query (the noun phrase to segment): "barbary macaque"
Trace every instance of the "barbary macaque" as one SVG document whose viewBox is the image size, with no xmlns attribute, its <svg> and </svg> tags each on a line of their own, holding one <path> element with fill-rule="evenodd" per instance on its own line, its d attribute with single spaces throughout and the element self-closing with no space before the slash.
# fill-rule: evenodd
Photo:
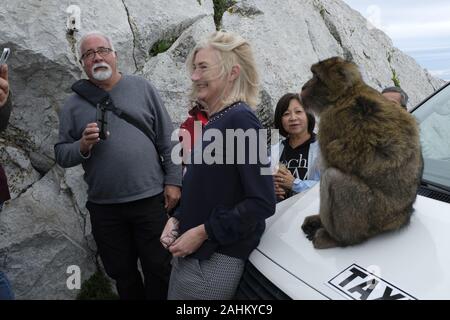
<svg viewBox="0 0 450 320">
<path fill-rule="evenodd" d="M 301 227 L 317 249 L 358 244 L 373 236 L 386 231 L 397 230 L 409 222 L 423 170 L 423 161 L 421 153 L 418 126 L 414 117 L 405 110 L 394 106 L 394 102 L 388 101 L 376 90 L 365 84 L 356 65 L 339 57 L 333 57 L 313 65 L 311 69 L 313 76 L 302 88 L 301 95 L 305 108 L 320 116 L 318 136 L 323 166 L 320 184 L 320 206 L 319 215 L 308 216 Z"/>
</svg>

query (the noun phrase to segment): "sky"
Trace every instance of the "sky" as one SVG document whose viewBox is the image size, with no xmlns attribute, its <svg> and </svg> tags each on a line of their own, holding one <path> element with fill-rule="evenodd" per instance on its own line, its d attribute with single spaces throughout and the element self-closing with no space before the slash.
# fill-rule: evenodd
<svg viewBox="0 0 450 320">
<path fill-rule="evenodd" d="M 431 74 L 445 80 L 450 80 L 450 1 L 448 0 L 371 0 L 343 0 L 354 9 L 358 11 L 364 16 L 376 27 L 382 30 L 392 39 L 395 46 L 414 58 L 420 65 L 429 70 Z"/>
</svg>

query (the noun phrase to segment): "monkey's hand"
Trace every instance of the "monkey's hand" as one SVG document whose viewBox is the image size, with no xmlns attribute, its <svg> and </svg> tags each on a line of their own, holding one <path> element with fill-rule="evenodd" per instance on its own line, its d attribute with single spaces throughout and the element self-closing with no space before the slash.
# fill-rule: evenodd
<svg viewBox="0 0 450 320">
<path fill-rule="evenodd" d="M 308 240 L 312 241 L 316 233 L 316 231 L 322 227 L 322 224 L 319 215 L 313 215 L 305 218 L 301 228 L 306 235 L 308 239 Z"/>
</svg>

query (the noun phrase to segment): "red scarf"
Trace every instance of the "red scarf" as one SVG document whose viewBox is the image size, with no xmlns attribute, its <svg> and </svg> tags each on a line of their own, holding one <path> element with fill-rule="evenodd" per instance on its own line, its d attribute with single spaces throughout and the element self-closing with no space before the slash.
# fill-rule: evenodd
<svg viewBox="0 0 450 320">
<path fill-rule="evenodd" d="M 206 112 L 197 107 L 193 107 L 189 112 L 189 117 L 182 123 L 180 127 L 182 130 L 186 130 L 190 133 L 191 141 L 182 141 L 181 137 L 180 135 L 180 140 L 184 145 L 185 143 L 185 149 L 190 151 L 194 145 L 194 122 L 197 121 L 201 121 L 203 127 L 208 121 L 208 118 Z"/>
</svg>

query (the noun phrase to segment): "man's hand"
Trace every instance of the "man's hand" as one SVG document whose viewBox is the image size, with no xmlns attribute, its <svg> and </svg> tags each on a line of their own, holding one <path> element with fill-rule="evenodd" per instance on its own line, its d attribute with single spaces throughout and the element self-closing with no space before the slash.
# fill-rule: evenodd
<svg viewBox="0 0 450 320">
<path fill-rule="evenodd" d="M 163 231 L 160 238 L 160 241 L 165 249 L 168 249 L 177 238 L 178 236 L 178 228 L 179 222 L 176 218 L 172 217 L 167 221 L 167 222 Z"/>
<path fill-rule="evenodd" d="M 191 254 L 197 250 L 203 243 L 208 237 L 205 228 L 203 224 L 188 230 L 184 233 L 169 247 L 169 251 L 171 252 L 174 257 L 184 257 Z"/>
<path fill-rule="evenodd" d="M 86 127 L 82 134 L 82 136 L 80 140 L 80 152 L 85 156 L 87 156 L 94 145 L 98 143 L 100 139 L 99 136 L 99 129 L 97 125 L 97 123 L 89 123 Z"/>
<path fill-rule="evenodd" d="M 181 191 L 180 187 L 171 185 L 166 185 L 164 189 L 165 207 L 166 210 L 169 211 L 175 207 L 179 200 L 181 196 Z"/>
<path fill-rule="evenodd" d="M 8 72 L 8 68 L 6 64 L 2 65 L 0 65 L 0 108 L 4 106 L 5 105 L 8 98 L 9 92 Z"/>
</svg>

